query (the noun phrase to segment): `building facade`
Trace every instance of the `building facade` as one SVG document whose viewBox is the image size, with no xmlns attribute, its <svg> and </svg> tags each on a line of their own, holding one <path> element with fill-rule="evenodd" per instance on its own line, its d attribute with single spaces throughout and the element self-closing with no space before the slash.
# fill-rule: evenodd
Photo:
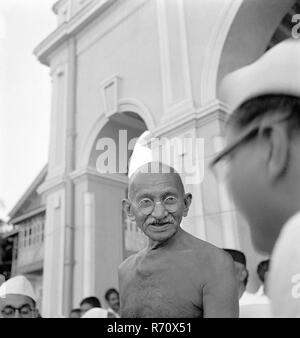
<svg viewBox="0 0 300 338">
<path fill-rule="evenodd" d="M 46 165 L 28 188 L 9 214 L 10 219 L 9 222 L 14 228 L 7 236 L 12 243 L 12 251 L 11 276 L 24 275 L 30 280 L 37 298 L 37 305 L 39 309 L 42 307 L 43 291 L 43 278 L 44 256 L 44 235 L 46 206 L 41 195 L 37 191 L 38 187 L 44 183 L 47 175 L 47 167 Z"/>
<path fill-rule="evenodd" d="M 60 0 L 53 6 L 58 19 L 58 28 L 36 47 L 35 54 L 41 63 L 49 67 L 52 83 L 51 137 L 46 181 L 37 190 L 43 197 L 46 208 L 43 277 L 43 317 L 66 315 L 85 296 L 96 295 L 102 299 L 106 288 L 118 287 L 117 268 L 126 256 L 143 244 L 142 235 L 134 226 L 125 222 L 120 203 L 126 195 L 128 178 L 126 169 L 120 170 L 124 159 L 128 160 L 132 152 L 133 143 L 129 141 L 148 130 L 154 138 L 204 139 L 204 154 L 192 155 L 188 147 L 178 156 L 190 156 L 195 159 L 200 173 L 204 164 L 204 180 L 195 184 L 187 184 L 185 188 L 193 194 L 193 203 L 188 217 L 184 219 L 183 227 L 194 235 L 221 247 L 241 249 L 247 255 L 251 278 L 248 290 L 254 291 L 257 285 L 255 269 L 262 257 L 252 247 L 248 227 L 232 203 L 224 184 L 218 182 L 205 166 L 222 145 L 222 132 L 228 109 L 218 98 L 218 84 L 226 74 L 255 60 L 274 44 L 290 35 L 282 20 L 295 11 L 295 0 L 217 0 L 209 1 L 187 0 Z M 98 167 L 98 161 L 103 153 L 102 139 L 111 139 L 116 146 L 116 165 L 121 173 L 102 173 Z M 125 142 L 121 131 L 125 131 L 129 142 Z"/>
</svg>

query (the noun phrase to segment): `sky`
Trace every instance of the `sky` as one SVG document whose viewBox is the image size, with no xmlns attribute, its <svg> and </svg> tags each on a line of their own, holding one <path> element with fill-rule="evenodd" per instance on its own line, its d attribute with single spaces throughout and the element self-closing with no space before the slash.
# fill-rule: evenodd
<svg viewBox="0 0 300 338">
<path fill-rule="evenodd" d="M 0 0 L 0 218 L 6 216 L 47 162 L 49 140 L 50 118 L 51 80 L 48 68 L 40 63 L 33 54 L 33 49 L 56 28 L 56 17 L 52 11 L 52 5 L 57 1 L 51 0 Z"/>
</svg>

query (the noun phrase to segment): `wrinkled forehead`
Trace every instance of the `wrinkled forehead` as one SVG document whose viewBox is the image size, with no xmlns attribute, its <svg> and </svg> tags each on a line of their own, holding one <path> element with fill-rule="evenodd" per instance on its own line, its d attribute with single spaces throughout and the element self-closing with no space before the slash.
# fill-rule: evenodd
<svg viewBox="0 0 300 338">
<path fill-rule="evenodd" d="M 131 182 L 129 188 L 129 197 L 132 199 L 145 195 L 160 196 L 167 193 L 171 193 L 179 195 L 184 194 L 184 190 L 182 182 L 179 174 L 175 173 L 137 173 L 134 178 Z"/>
<path fill-rule="evenodd" d="M 19 308 L 25 305 L 30 305 L 28 306 L 34 307 L 35 304 L 33 300 L 29 297 L 24 295 L 18 294 L 7 294 L 5 297 L 1 298 L 0 299 L 0 306 L 2 307 L 6 306 L 10 306 L 14 307 Z"/>
</svg>

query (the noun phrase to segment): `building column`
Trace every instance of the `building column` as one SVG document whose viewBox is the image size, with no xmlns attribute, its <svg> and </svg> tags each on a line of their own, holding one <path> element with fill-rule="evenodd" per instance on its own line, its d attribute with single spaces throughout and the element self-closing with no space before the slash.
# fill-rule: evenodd
<svg viewBox="0 0 300 338">
<path fill-rule="evenodd" d="M 64 316 L 63 309 L 63 271 L 64 249 L 64 236 L 65 202 L 65 192 L 62 183 L 46 195 L 46 203 L 47 207 L 46 212 L 46 218 L 44 238 L 44 256 L 43 281 L 42 316 L 46 318 L 59 317 Z"/>
<path fill-rule="evenodd" d="M 127 176 L 116 174 L 100 174 L 94 169 L 89 168 L 87 169 L 73 172 L 72 177 L 75 187 L 75 242 L 74 289 L 73 305 L 77 307 L 79 303 L 84 297 L 93 296 L 97 296 L 105 305 L 104 294 L 107 289 L 113 287 L 118 288 L 118 267 L 123 260 L 124 249 L 122 204 L 122 200 L 125 198 L 128 181 Z"/>
</svg>

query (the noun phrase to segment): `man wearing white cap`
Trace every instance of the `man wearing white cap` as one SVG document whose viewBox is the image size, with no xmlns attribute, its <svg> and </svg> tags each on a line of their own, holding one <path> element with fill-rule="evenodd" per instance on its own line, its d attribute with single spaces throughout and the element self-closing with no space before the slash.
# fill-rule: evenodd
<svg viewBox="0 0 300 338">
<path fill-rule="evenodd" d="M 272 253 L 271 266 L 268 280 L 269 294 L 272 304 L 272 312 L 275 317 L 300 317 L 300 130 L 300 40 L 286 40 L 269 50 L 256 62 L 226 76 L 222 82 L 220 89 L 219 98 L 229 106 L 233 111 L 228 120 L 226 138 L 226 148 L 211 162 L 211 166 L 218 174 L 218 168 L 223 170 L 221 175 L 227 178 L 228 185 L 236 204 L 248 220 L 251 230 L 252 240 L 257 249 L 266 253 Z"/>
<path fill-rule="evenodd" d="M 0 287 L 0 315 L 4 318 L 38 318 L 38 313 L 36 307 L 36 298 L 32 287 L 30 282 L 25 277 L 20 275 L 12 278 L 3 283 Z"/>
</svg>

